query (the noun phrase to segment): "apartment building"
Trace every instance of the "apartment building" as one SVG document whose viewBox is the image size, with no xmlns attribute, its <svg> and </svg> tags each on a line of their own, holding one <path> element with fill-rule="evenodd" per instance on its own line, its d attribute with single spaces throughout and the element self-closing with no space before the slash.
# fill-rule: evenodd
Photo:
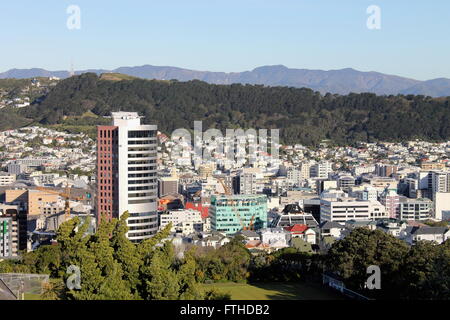
<svg viewBox="0 0 450 320">
<path fill-rule="evenodd" d="M 11 206 L 1 205 L 0 208 L 0 258 L 9 258 L 17 256 L 19 249 L 19 220 L 17 208 L 16 206 Z"/>
<path fill-rule="evenodd" d="M 321 161 L 311 166 L 310 171 L 310 176 L 323 179 L 327 179 L 329 175 L 329 174 L 333 172 L 332 167 L 332 163 L 328 161 Z"/>
<path fill-rule="evenodd" d="M 433 202 L 428 199 L 410 199 L 405 197 L 401 197 L 400 200 L 399 214 L 398 219 L 403 220 L 425 220 L 430 219 L 433 207 Z"/>
</svg>

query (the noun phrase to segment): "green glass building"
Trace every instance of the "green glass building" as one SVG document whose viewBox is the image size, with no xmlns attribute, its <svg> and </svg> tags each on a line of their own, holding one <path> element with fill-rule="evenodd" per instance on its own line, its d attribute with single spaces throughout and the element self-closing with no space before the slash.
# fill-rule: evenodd
<svg viewBox="0 0 450 320">
<path fill-rule="evenodd" d="M 209 209 L 212 230 L 225 233 L 229 235 L 233 234 L 242 230 L 245 228 L 251 228 L 254 230 L 267 227 L 267 197 L 264 195 L 218 195 L 211 197 L 211 205 Z"/>
</svg>

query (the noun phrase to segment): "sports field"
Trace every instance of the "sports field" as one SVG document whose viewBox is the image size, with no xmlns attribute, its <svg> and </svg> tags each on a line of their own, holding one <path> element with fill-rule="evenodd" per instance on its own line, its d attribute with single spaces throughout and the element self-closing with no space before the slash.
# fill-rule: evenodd
<svg viewBox="0 0 450 320">
<path fill-rule="evenodd" d="M 300 283 L 256 283 L 252 284 L 230 283 L 215 283 L 213 284 L 206 284 L 202 285 L 204 289 L 215 288 L 221 292 L 230 294 L 232 300 L 343 300 L 342 296 L 328 288 L 317 285 L 313 285 Z"/>
</svg>

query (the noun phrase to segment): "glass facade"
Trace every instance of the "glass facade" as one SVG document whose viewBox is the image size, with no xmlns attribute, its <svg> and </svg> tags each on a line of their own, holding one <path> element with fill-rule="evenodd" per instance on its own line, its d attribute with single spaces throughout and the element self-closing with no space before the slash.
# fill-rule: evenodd
<svg viewBox="0 0 450 320">
<path fill-rule="evenodd" d="M 212 196 L 210 210 L 211 224 L 212 230 L 223 232 L 229 235 L 233 234 L 251 226 L 255 230 L 267 227 L 267 197 L 264 195 L 235 195 L 233 196 Z"/>
</svg>

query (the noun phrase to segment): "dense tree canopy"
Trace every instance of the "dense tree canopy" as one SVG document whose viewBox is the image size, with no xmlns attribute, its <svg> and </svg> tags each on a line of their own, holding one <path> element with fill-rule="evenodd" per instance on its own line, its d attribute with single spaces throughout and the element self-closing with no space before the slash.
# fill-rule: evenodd
<svg viewBox="0 0 450 320">
<path fill-rule="evenodd" d="M 175 256 L 173 246 L 170 241 L 162 241 L 169 235 L 170 225 L 150 239 L 135 245 L 126 238 L 127 228 L 126 224 L 127 212 L 119 220 L 115 219 L 101 223 L 97 232 L 93 235 L 86 233 L 89 222 L 82 223 L 77 217 L 62 224 L 57 233 L 57 245 L 42 246 L 35 251 L 24 254 L 21 261 L 5 261 L 0 264 L 0 273 L 37 273 L 48 274 L 52 277 L 52 281 L 45 289 L 43 297 L 51 299 L 100 300 L 171 299 L 213 299 L 217 294 L 198 290 L 195 276 L 196 264 L 192 256 L 188 255 L 181 260 Z M 67 272 L 70 266 L 75 266 L 80 269 L 81 283 L 81 289 L 66 287 L 67 281 L 72 274 Z"/>
<path fill-rule="evenodd" d="M 440 245 L 426 241 L 420 242 L 410 247 L 404 242 L 379 230 L 371 231 L 364 228 L 358 228 L 349 235 L 333 244 L 326 257 L 327 270 L 341 276 L 348 288 L 361 292 L 367 296 L 379 299 L 450 299 L 450 240 Z M 381 273 L 381 290 L 370 290 L 364 287 L 369 275 L 366 268 L 372 265 L 379 266 Z"/>
<path fill-rule="evenodd" d="M 280 128 L 282 141 L 286 143 L 302 143 L 308 145 L 316 145 L 324 139 L 328 139 L 338 144 L 351 144 L 358 141 L 374 141 L 378 140 L 395 141 L 418 138 L 429 140 L 446 140 L 450 138 L 450 98 L 434 98 L 422 96 L 379 96 L 369 93 L 343 95 L 329 94 L 323 95 L 310 89 L 285 87 L 266 87 L 259 85 L 212 85 L 196 80 L 187 82 L 147 80 L 140 79 L 117 81 L 100 80 L 95 74 L 84 74 L 60 82 L 45 98 L 41 103 L 19 111 L 22 118 L 28 118 L 46 124 L 63 123 L 70 120 L 67 116 L 79 116 L 88 111 L 100 116 L 107 116 L 111 111 L 126 110 L 138 112 L 145 117 L 145 122 L 157 124 L 160 130 L 168 134 L 178 128 L 192 129 L 194 120 L 202 120 L 204 130 L 213 126 L 224 131 L 225 128 Z"/>
</svg>

